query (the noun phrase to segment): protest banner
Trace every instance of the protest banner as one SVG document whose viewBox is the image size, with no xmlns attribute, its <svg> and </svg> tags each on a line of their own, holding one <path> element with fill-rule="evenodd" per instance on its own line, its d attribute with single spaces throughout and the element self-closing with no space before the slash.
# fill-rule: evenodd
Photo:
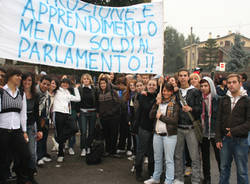
<svg viewBox="0 0 250 184">
<path fill-rule="evenodd" d="M 0 0 L 0 57 L 29 63 L 76 69 L 89 70 L 105 72 L 134 73 L 148 73 L 161 74 L 163 66 L 163 13 L 162 2 L 147 3 L 126 7 L 110 7 L 98 6 L 77 0 Z"/>
</svg>

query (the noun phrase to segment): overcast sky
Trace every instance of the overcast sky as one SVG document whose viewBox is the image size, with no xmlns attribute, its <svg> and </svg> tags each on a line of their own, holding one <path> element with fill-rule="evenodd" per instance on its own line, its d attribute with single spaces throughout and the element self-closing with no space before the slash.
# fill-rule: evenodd
<svg viewBox="0 0 250 184">
<path fill-rule="evenodd" d="M 245 36 L 250 38 L 250 0 L 165 0 L 166 18 L 167 26 L 171 26 L 173 27 L 186 36 L 190 33 L 190 27 L 193 26 L 193 33 L 198 36 L 199 36 L 201 41 L 207 40 L 209 32 L 212 32 L 212 36 L 215 37 L 218 35 L 223 36 L 227 35 L 229 30 L 233 32 L 239 32 Z"/>
</svg>

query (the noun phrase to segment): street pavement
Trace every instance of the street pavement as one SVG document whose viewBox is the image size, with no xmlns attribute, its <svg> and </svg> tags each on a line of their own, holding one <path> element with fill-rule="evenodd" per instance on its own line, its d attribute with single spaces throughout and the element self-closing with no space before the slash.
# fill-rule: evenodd
<svg viewBox="0 0 250 184">
<path fill-rule="evenodd" d="M 79 134 L 77 137 L 77 143 L 75 146 L 75 150 L 76 154 L 73 156 L 68 155 L 68 153 L 65 154 L 65 160 L 61 165 L 56 162 L 56 152 L 50 152 L 54 161 L 48 163 L 41 168 L 38 169 L 38 176 L 36 176 L 36 180 L 41 184 L 138 184 L 135 179 L 135 174 L 130 171 L 133 164 L 133 162 L 128 160 L 126 157 L 120 158 L 103 158 L 102 164 L 94 165 L 90 166 L 86 164 L 85 159 L 80 157 L 79 140 Z M 212 184 L 218 184 L 219 174 L 217 164 L 214 156 L 212 148 L 211 151 L 211 157 L 212 161 L 211 166 Z M 232 167 L 230 182 L 232 184 L 237 184 L 236 176 L 235 165 L 233 162 Z M 52 145 L 51 136 L 49 138 L 49 145 L 48 150 L 51 150 Z M 190 178 L 187 177 L 185 183 L 186 184 L 190 184 Z M 250 172 L 250 164 L 248 164 L 248 175 Z"/>
</svg>

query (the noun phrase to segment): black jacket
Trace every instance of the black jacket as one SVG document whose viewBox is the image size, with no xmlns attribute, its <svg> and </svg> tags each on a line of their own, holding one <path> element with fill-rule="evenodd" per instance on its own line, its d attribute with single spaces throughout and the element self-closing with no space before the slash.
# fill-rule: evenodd
<svg viewBox="0 0 250 184">
<path fill-rule="evenodd" d="M 217 117 L 216 128 L 216 142 L 221 142 L 224 136 L 228 133 L 226 129 L 226 128 L 230 128 L 231 129 L 231 133 L 233 137 L 247 138 L 248 136 L 248 131 L 250 131 L 250 101 L 249 97 L 245 96 L 241 97 L 236 104 L 232 111 L 231 110 L 231 100 L 229 96 L 225 96 L 221 98 L 219 105 Z"/>
<path fill-rule="evenodd" d="M 191 112 L 195 120 L 200 120 L 200 116 L 202 111 L 202 103 L 201 105 L 202 98 L 201 93 L 198 89 L 194 88 L 187 90 L 186 99 L 186 101 L 189 107 L 190 106 L 192 108 L 192 112 Z M 178 102 L 180 106 L 180 110 L 179 117 L 178 126 L 188 126 L 193 125 L 193 124 L 189 117 L 187 113 L 182 110 L 182 107 L 179 96 L 179 94 L 177 91 L 176 96 L 177 102 Z"/>
</svg>

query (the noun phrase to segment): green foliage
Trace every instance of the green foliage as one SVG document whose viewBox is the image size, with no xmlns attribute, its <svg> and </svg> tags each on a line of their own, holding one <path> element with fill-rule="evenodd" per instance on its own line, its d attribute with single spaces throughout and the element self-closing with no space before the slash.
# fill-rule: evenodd
<svg viewBox="0 0 250 184">
<path fill-rule="evenodd" d="M 205 71 L 211 71 L 216 67 L 218 60 L 218 47 L 215 39 L 208 39 L 206 42 L 204 47 L 203 48 L 201 56 L 202 56 L 202 63 L 205 64 L 205 67 L 203 67 Z"/>
<path fill-rule="evenodd" d="M 184 66 L 183 57 L 184 59 L 184 54 L 182 49 L 184 46 L 184 36 L 181 34 L 177 32 L 177 30 L 171 27 L 167 27 L 164 33 L 165 44 L 164 45 L 164 73 L 173 73 Z"/>
<path fill-rule="evenodd" d="M 200 41 L 200 38 L 198 37 L 194 34 L 193 33 L 191 37 L 191 33 L 189 36 L 188 34 L 188 36 L 185 40 L 185 44 L 184 42 L 185 45 L 183 46 L 187 46 L 191 44 L 191 39 L 192 37 L 192 44 L 197 43 L 201 42 Z"/>
<path fill-rule="evenodd" d="M 226 70 L 229 72 L 236 72 L 244 70 L 248 65 L 250 61 L 250 53 L 248 53 L 243 49 L 244 45 L 244 42 L 241 42 L 241 36 L 238 34 L 235 35 L 234 44 L 232 48 L 229 53 L 230 58 L 226 66 Z"/>
</svg>

